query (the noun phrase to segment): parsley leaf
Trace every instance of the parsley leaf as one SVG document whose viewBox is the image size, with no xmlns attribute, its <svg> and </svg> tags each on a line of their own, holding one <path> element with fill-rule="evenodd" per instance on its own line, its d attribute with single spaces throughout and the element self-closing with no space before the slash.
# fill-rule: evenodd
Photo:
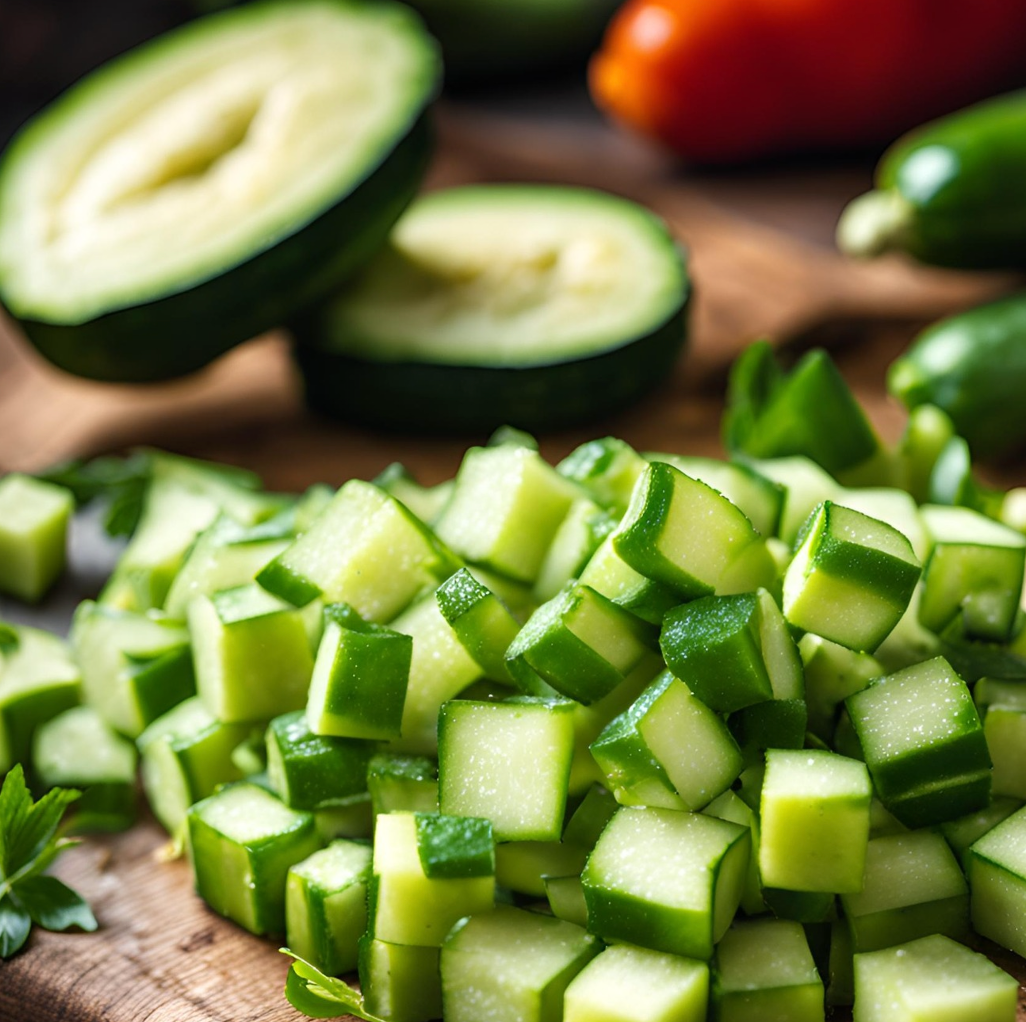
<svg viewBox="0 0 1026 1022">
<path fill-rule="evenodd" d="M 285 995 L 290 1004 L 298 1011 L 312 1018 L 327 1019 L 351 1015 L 366 1022 L 384 1022 L 378 1017 L 365 1010 L 363 994 L 342 980 L 327 976 L 286 947 L 280 951 L 294 959 L 286 981 Z"/>
<path fill-rule="evenodd" d="M 0 789 L 0 959 L 10 957 L 23 946 L 28 937 L 33 921 L 45 929 L 62 931 L 74 926 L 89 931 L 96 929 L 97 923 L 89 907 L 81 897 L 56 878 L 42 875 L 59 853 L 75 843 L 59 836 L 59 828 L 65 809 L 81 794 L 75 790 L 55 788 L 35 802 L 25 782 L 22 765 L 17 764 L 8 772 Z"/>
</svg>

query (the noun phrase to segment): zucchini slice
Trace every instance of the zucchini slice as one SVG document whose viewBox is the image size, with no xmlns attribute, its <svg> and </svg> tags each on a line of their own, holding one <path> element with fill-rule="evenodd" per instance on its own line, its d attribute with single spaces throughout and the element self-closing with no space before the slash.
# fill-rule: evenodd
<svg viewBox="0 0 1026 1022">
<path fill-rule="evenodd" d="M 250 4 L 196 21 L 103 66 L 71 89 L 22 130 L 0 164 L 0 299 L 42 353 L 67 371 L 98 379 L 145 382 L 194 371 L 234 345 L 281 322 L 309 301 L 320 298 L 378 247 L 417 188 L 429 155 L 430 137 L 424 114 L 439 85 L 440 65 L 436 48 L 415 14 L 399 4 L 350 0 L 300 0 Z"/>
<path fill-rule="evenodd" d="M 551 429 L 594 418 L 625 405 L 665 378 L 685 341 L 685 311 L 690 289 L 682 253 L 660 219 L 641 207 L 615 196 L 585 189 L 535 185 L 488 185 L 457 188 L 420 198 L 397 225 L 388 244 L 349 287 L 323 309 L 295 322 L 297 360 L 304 375 L 308 402 L 320 412 L 373 425 L 436 431 L 484 430 L 509 422 L 530 430 Z"/>
</svg>

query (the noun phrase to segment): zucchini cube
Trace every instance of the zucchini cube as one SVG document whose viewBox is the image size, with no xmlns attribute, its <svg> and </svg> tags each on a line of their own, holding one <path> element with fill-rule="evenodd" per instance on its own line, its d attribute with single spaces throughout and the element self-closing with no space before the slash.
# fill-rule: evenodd
<svg viewBox="0 0 1026 1022">
<path fill-rule="evenodd" d="M 824 988 L 811 953 L 805 932 L 799 923 L 781 919 L 768 919 L 734 923 L 718 944 L 713 971 L 712 1000 L 716 1017 L 724 1022 L 763 1022 L 767 1019 L 786 1019 L 790 1022 L 824 1022 Z"/>
<path fill-rule="evenodd" d="M 635 615 L 642 620 L 657 625 L 661 622 L 666 612 L 680 603 L 680 598 L 675 589 L 665 584 L 646 577 L 626 563 L 614 548 L 612 536 L 608 536 L 602 542 L 583 569 L 579 581 Z"/>
<path fill-rule="evenodd" d="M 612 511 L 604 509 L 589 498 L 578 498 L 574 502 L 557 531 L 542 563 L 532 593 L 540 603 L 556 597 L 569 581 L 576 580 L 603 540 L 613 531 L 619 519 Z"/>
<path fill-rule="evenodd" d="M 524 697 L 497 703 L 457 700 L 442 705 L 439 721 L 439 802 L 442 813 L 486 818 L 492 822 L 497 841 L 559 840 L 562 830 L 574 744 L 573 703 Z"/>
<path fill-rule="evenodd" d="M 801 699 L 805 692 L 800 659 L 783 617 L 772 596 L 765 589 L 754 593 L 704 597 L 671 610 L 665 616 L 660 637 L 660 646 L 668 667 L 700 699 L 716 712 L 728 713 L 774 699 Z"/>
<path fill-rule="evenodd" d="M 442 615 L 451 627 L 459 642 L 488 678 L 501 683 L 509 683 L 510 679 L 505 660 L 505 654 L 520 628 L 519 623 L 498 595 L 473 576 L 468 569 L 462 568 L 438 587 L 435 596 Z"/>
<path fill-rule="evenodd" d="M 749 857 L 748 867 L 740 905 L 742 911 L 749 916 L 755 916 L 767 910 L 764 900 L 758 865 L 758 853 L 760 832 L 757 812 L 751 807 L 733 790 L 728 790 L 711 802 L 702 812 L 707 815 L 748 828 L 750 832 L 752 853 Z"/>
<path fill-rule="evenodd" d="M 612 721 L 591 745 L 592 753 L 617 801 L 625 805 L 643 805 L 672 809 L 699 810 L 730 787 L 743 768 L 741 752 L 722 719 L 692 693 L 684 683 L 665 670 L 626 711 Z"/>
<path fill-rule="evenodd" d="M 443 703 L 456 697 L 481 677 L 483 671 L 461 642 L 455 630 L 445 618 L 434 593 L 428 593 L 400 615 L 388 626 L 393 630 L 412 637 L 413 643 L 409 676 L 403 708 L 400 737 L 391 741 L 391 748 L 396 751 L 432 756 L 437 754 L 439 711 Z"/>
<path fill-rule="evenodd" d="M 30 763 L 33 738 L 39 726 L 63 711 L 76 705 L 80 701 L 81 675 L 68 646 L 62 639 L 45 631 L 25 626 L 13 626 L 0 621 L 0 773 L 5 773 L 16 763 Z"/>
<path fill-rule="evenodd" d="M 921 827 L 943 822 L 984 807 L 990 799 L 991 764 L 983 728 L 967 686 L 943 657 L 937 657 L 876 680 L 868 688 L 849 697 L 845 703 L 878 795 L 885 807 L 907 827 Z"/>
<path fill-rule="evenodd" d="M 583 928 L 587 928 L 587 909 L 580 874 L 564 877 L 546 876 L 542 878 L 546 896 L 552 916 L 568 921 Z"/>
<path fill-rule="evenodd" d="M 920 510 L 933 548 L 924 566 L 922 591 L 918 610 L 920 624 L 939 635 L 956 619 L 960 617 L 967 635 L 972 638 L 1002 643 L 1010 639 L 1018 611 L 1026 563 L 1026 536 L 966 507 L 925 506 Z"/>
<path fill-rule="evenodd" d="M 314 663 L 306 710 L 309 727 L 315 734 L 362 739 L 384 739 L 399 737 L 413 651 L 413 637 L 363 620 L 353 609 L 344 604 L 331 604 L 324 608 L 325 625 Z"/>
<path fill-rule="evenodd" d="M 1026 799 L 1026 707 L 998 704 L 987 706 L 983 720 L 983 727 L 989 753 L 993 766 L 992 790 L 993 796 L 1008 796 L 1022 800 Z"/>
<path fill-rule="evenodd" d="M 185 620 L 188 604 L 196 595 L 210 596 L 219 591 L 251 583 L 259 571 L 290 544 L 295 535 L 295 515 L 289 510 L 265 522 L 251 526 L 243 525 L 224 512 L 198 537 L 171 583 L 164 605 L 165 613 L 177 620 Z"/>
<path fill-rule="evenodd" d="M 420 520 L 429 525 L 436 521 L 450 498 L 455 480 L 448 480 L 433 486 L 424 486 L 417 482 L 414 476 L 402 463 L 392 462 L 371 481 L 384 491 L 398 500 Z"/>
<path fill-rule="evenodd" d="M 210 795 L 222 784 L 242 779 L 242 773 L 231 757 L 234 751 L 251 733 L 249 724 L 224 724 L 212 716 L 197 695 L 184 701 L 151 723 L 138 738 L 143 785 L 151 810 L 171 836 L 178 836 L 184 826 L 188 807 Z"/>
<path fill-rule="evenodd" d="M 965 874 L 968 875 L 970 859 L 969 853 L 971 845 L 1023 806 L 1023 802 L 1018 799 L 996 796 L 987 806 L 980 810 L 957 819 L 943 823 L 940 827 L 941 832 L 958 859 Z"/>
<path fill-rule="evenodd" d="M 195 598 L 188 607 L 189 631 L 192 641 L 198 693 L 212 714 L 224 722 L 261 721 L 305 707 L 314 662 L 303 613 L 253 584 Z"/>
<path fill-rule="evenodd" d="M 797 643 L 804 672 L 809 731 L 827 743 L 832 741 L 840 711 L 846 698 L 867 687 L 873 679 L 883 676 L 887 672 L 876 658 L 868 654 L 851 650 L 820 636 L 808 633 Z"/>
<path fill-rule="evenodd" d="M 563 1017 L 564 994 L 571 981 L 601 950 L 599 939 L 572 923 L 500 904 L 487 914 L 471 916 L 452 929 L 441 949 L 441 970 L 444 1020 L 454 1022 L 559 1022 Z"/>
<path fill-rule="evenodd" d="M 338 804 L 314 811 L 315 823 L 319 834 L 324 842 L 340 839 L 369 841 L 373 837 L 374 815 L 371 800 L 368 791 L 344 799 Z"/>
<path fill-rule="evenodd" d="M 878 837 L 869 842 L 862 892 L 840 895 L 851 937 L 851 945 L 855 953 L 874 951 L 935 933 L 942 933 L 961 941 L 969 933 L 969 890 L 958 862 L 942 835 L 931 830 Z"/>
<path fill-rule="evenodd" d="M 1015 1022 L 1019 983 L 987 958 L 942 935 L 933 935 L 874 952 L 855 955 L 854 963 L 854 1022 L 979 1022 Z"/>
<path fill-rule="evenodd" d="M 233 920 L 254 934 L 284 933 L 286 879 L 289 868 L 318 851 L 320 843 L 312 814 L 291 810 L 263 788 L 249 783 L 239 783 L 222 789 L 191 807 L 187 815 L 190 853 L 197 892 L 216 912 Z"/>
<path fill-rule="evenodd" d="M 626 510 L 637 481 L 647 467 L 648 461 L 623 440 L 611 436 L 585 442 L 576 448 L 555 467 L 559 474 L 583 487 L 601 506 L 613 508 L 621 514 Z"/>
<path fill-rule="evenodd" d="M 978 933 L 1015 952 L 1026 957 L 1026 809 L 1019 809 L 978 839 L 969 849 L 969 881 L 971 893 L 971 914 L 973 927 Z"/>
<path fill-rule="evenodd" d="M 40 782 L 47 788 L 58 786 L 82 790 L 82 796 L 74 805 L 74 823 L 78 831 L 118 831 L 126 829 L 134 823 L 136 815 L 136 769 L 138 756 L 135 744 L 114 731 L 93 708 L 78 706 L 65 711 L 39 727 L 34 738 L 32 762 Z"/>
<path fill-rule="evenodd" d="M 358 943 L 367 926 L 367 889 L 371 873 L 371 849 L 365 845 L 339 839 L 290 868 L 287 875 L 285 908 L 287 942 L 291 950 L 327 975 L 338 976 L 356 969 L 358 961 Z"/>
<path fill-rule="evenodd" d="M 588 850 L 556 841 L 546 842 L 506 842 L 496 846 L 496 881 L 500 887 L 513 892 L 538 898 L 546 897 L 546 877 L 580 876 L 586 861 Z"/>
<path fill-rule="evenodd" d="M 426 757 L 418 757 L 386 752 L 377 754 L 370 760 L 367 770 L 367 783 L 372 802 L 374 815 L 403 811 L 420 812 L 438 812 L 438 799 L 437 762 Z"/>
<path fill-rule="evenodd" d="M 65 568 L 68 524 L 75 505 L 73 494 L 65 488 L 17 473 L 11 473 L 0 479 L 0 590 L 29 603 L 36 603 L 43 597 Z"/>
<path fill-rule="evenodd" d="M 606 948 L 580 971 L 567 988 L 564 1001 L 564 1022 L 705 1022 L 709 990 L 709 969 L 707 963 L 622 944 Z M 630 997 L 623 996 L 625 989 L 630 991 Z"/>
<path fill-rule="evenodd" d="M 81 669 L 84 700 L 96 708 L 110 725 L 129 737 L 138 737 L 147 725 L 197 692 L 188 632 L 173 622 L 84 600 L 76 610 L 71 626 L 70 639 L 75 658 Z"/>
<path fill-rule="evenodd" d="M 827 500 L 813 511 L 800 534 L 795 556 L 785 574 L 783 588 L 783 612 L 792 626 L 819 635 L 856 651 L 873 651 L 883 642 L 905 612 L 920 576 L 920 564 L 907 538 L 888 524 Z"/>
<path fill-rule="evenodd" d="M 270 786 L 286 805 L 294 809 L 317 810 L 340 804 L 349 798 L 367 791 L 367 769 L 376 745 L 367 741 L 316 735 L 310 730 L 303 710 L 273 718 L 266 732 L 267 772 Z"/>
<path fill-rule="evenodd" d="M 825 750 L 769 750 L 766 755 L 766 771 L 761 793 L 759 863 L 763 885 L 798 892 L 842 893 L 859 891 L 862 887 L 870 824 L 871 783 L 865 764 Z"/>
<path fill-rule="evenodd" d="M 744 513 L 713 488 L 684 474 L 665 462 L 651 463 L 636 485 L 626 513 L 611 538 L 614 551 L 634 570 L 675 590 L 685 600 L 712 594 L 728 571 L 748 547 L 760 538 Z M 694 527 L 695 521 L 703 522 L 701 530 Z"/>
<path fill-rule="evenodd" d="M 661 809 L 627 807 L 619 809 L 603 832 L 589 859 L 582 877 L 590 930 L 607 940 L 628 942 L 660 951 L 708 961 L 712 957 L 714 945 L 727 930 L 738 907 L 745 884 L 752 840 L 748 828 L 704 815 Z"/>
<path fill-rule="evenodd" d="M 510 675 L 526 692 L 545 695 L 534 687 L 538 677 L 558 692 L 586 705 L 593 703 L 610 693 L 655 648 L 655 633 L 652 627 L 587 586 L 571 582 L 562 592 L 537 610 L 515 637 L 506 654 L 506 664 Z"/>
<path fill-rule="evenodd" d="M 487 820 L 450 817 L 433 814 L 393 813 L 378 816 L 375 823 L 372 890 L 371 894 L 372 918 L 368 932 L 375 938 L 393 944 L 439 947 L 453 924 L 465 916 L 490 910 L 494 904 L 495 884 L 494 840 Z"/>
<path fill-rule="evenodd" d="M 348 603 L 363 619 L 382 624 L 401 612 L 422 589 L 435 585 L 453 572 L 460 564 L 429 529 L 401 503 L 371 483 L 356 479 L 346 482 L 305 532 L 258 573 L 257 582 L 270 592 L 295 605 L 304 606 L 320 596 L 328 603 Z"/>
<path fill-rule="evenodd" d="M 533 449 L 512 444 L 502 444 L 498 446 L 470 448 L 466 453 L 456 478 L 455 490 L 437 525 L 438 536 L 467 561 L 487 567 L 516 580 L 533 584 L 541 567 L 545 554 L 573 501 L 583 495 L 581 488 L 558 473 Z"/>
<path fill-rule="evenodd" d="M 366 1011 L 389 1022 L 431 1022 L 442 1017 L 442 998 L 439 948 L 392 944 L 365 934 L 359 945 L 359 977 Z"/>
</svg>

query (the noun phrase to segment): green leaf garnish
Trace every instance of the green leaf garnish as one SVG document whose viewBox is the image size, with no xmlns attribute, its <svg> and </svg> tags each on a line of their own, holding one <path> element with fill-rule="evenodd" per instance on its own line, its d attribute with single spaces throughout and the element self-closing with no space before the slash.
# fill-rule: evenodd
<svg viewBox="0 0 1026 1022">
<path fill-rule="evenodd" d="M 365 1009 L 363 994 L 352 987 L 343 980 L 327 976 L 286 947 L 279 950 L 294 959 L 287 978 L 285 990 L 285 997 L 295 1009 L 309 1017 L 325 1019 L 351 1015 L 366 1022 L 385 1022 Z"/>
<path fill-rule="evenodd" d="M 59 827 L 67 806 L 80 796 L 79 791 L 55 788 L 35 802 L 25 782 L 22 765 L 17 764 L 7 773 L 0 791 L 0 959 L 10 957 L 23 946 L 28 937 L 33 921 L 45 929 L 62 931 L 74 926 L 87 931 L 96 930 L 97 923 L 89 907 L 81 897 L 56 878 L 42 875 L 59 853 L 76 843 L 59 837 Z"/>
</svg>

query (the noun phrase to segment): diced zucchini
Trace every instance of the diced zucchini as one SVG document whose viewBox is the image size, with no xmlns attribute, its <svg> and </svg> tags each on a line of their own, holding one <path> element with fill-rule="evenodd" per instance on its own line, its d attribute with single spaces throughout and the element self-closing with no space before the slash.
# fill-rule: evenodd
<svg viewBox="0 0 1026 1022">
<path fill-rule="evenodd" d="M 442 1003 L 439 948 L 392 944 L 368 935 L 361 938 L 359 950 L 359 976 L 366 1010 L 387 1022 L 429 1022 L 442 1016 Z"/>
<path fill-rule="evenodd" d="M 605 697 L 624 680 L 655 646 L 655 629 L 585 585 L 570 583 L 560 594 L 538 609 L 516 636 L 506 653 L 506 664 L 510 674 L 522 689 L 533 694 L 546 695 L 546 686 L 587 705 Z M 536 685 L 539 676 L 545 686 Z"/>
<path fill-rule="evenodd" d="M 778 607 L 770 594 L 763 591 L 741 595 L 705 597 L 680 606 L 665 616 L 660 637 L 660 646 L 668 666 L 700 699 L 717 712 L 727 713 L 775 698 L 800 699 L 804 690 L 800 659 Z"/>
<path fill-rule="evenodd" d="M 1026 957 L 1026 810 L 1020 809 L 995 826 L 975 842 L 969 849 L 969 876 L 972 923 L 976 932 Z"/>
<path fill-rule="evenodd" d="M 635 484 L 647 466 L 646 459 L 624 441 L 612 436 L 586 442 L 575 449 L 555 467 L 558 473 L 580 485 L 601 505 L 622 514 L 628 506 Z"/>
<path fill-rule="evenodd" d="M 242 779 L 242 773 L 233 761 L 233 750 L 247 737 L 252 727 L 248 724 L 225 724 L 215 719 L 197 695 L 184 701 L 151 723 L 138 738 L 144 790 L 153 813 L 172 836 L 177 836 L 183 828 L 188 807 L 212 794 L 221 784 Z"/>
<path fill-rule="evenodd" d="M 124 830 L 134 822 L 137 754 L 134 744 L 114 731 L 94 709 L 82 705 L 65 711 L 41 726 L 35 734 L 32 759 L 39 781 L 48 788 L 58 786 L 83 790 L 82 798 L 75 804 L 75 825 L 78 830 Z"/>
<path fill-rule="evenodd" d="M 564 993 L 575 976 L 602 948 L 597 938 L 572 923 L 500 904 L 492 912 L 469 917 L 451 931 L 441 950 L 443 1017 L 449 1022 L 562 1022 Z"/>
<path fill-rule="evenodd" d="M 579 876 L 585 865 L 587 850 L 553 841 L 547 842 L 524 841 L 503 843 L 496 846 L 496 880 L 499 886 L 509 891 L 540 898 L 546 897 L 545 877 Z"/>
<path fill-rule="evenodd" d="M 799 640 L 798 648 L 803 662 L 809 730 L 825 741 L 830 742 L 835 729 L 840 708 L 847 697 L 865 688 L 871 680 L 883 676 L 886 672 L 882 665 L 871 655 L 854 651 L 816 635 L 808 633 Z"/>
<path fill-rule="evenodd" d="M 705 483 L 723 495 L 741 510 L 763 537 L 776 536 L 784 503 L 785 488 L 747 465 L 736 462 L 726 462 L 712 458 L 647 452 L 645 456 L 649 461 L 667 462 L 690 477 Z"/>
<path fill-rule="evenodd" d="M 716 1017 L 724 1022 L 765 1022 L 769 1019 L 785 1019 L 789 1022 L 824 1022 L 824 989 L 801 925 L 793 921 L 766 919 L 735 923 L 727 932 L 717 946 L 712 985 L 712 1000 Z"/>
<path fill-rule="evenodd" d="M 890 525 L 826 500 L 813 512 L 805 526 L 793 560 L 784 577 L 783 611 L 790 624 L 858 651 L 872 651 L 883 642 L 907 608 L 920 573 L 920 564 L 907 538 Z"/>
<path fill-rule="evenodd" d="M 307 531 L 260 572 L 257 578 L 262 587 L 300 607 L 321 596 L 329 603 L 347 603 L 364 619 L 378 623 L 388 621 L 407 606 L 419 591 L 444 579 L 460 565 L 434 534 L 401 503 L 371 483 L 352 479 L 343 486 Z"/>
<path fill-rule="evenodd" d="M 939 634 L 959 615 L 969 637 L 1003 643 L 1010 638 L 1019 607 L 1026 561 L 1026 536 L 996 522 L 969 508 L 925 506 L 921 513 L 932 543 L 932 550 L 924 569 L 922 594 L 919 605 L 919 620 L 927 628 Z"/>
<path fill-rule="evenodd" d="M 857 488 L 842 488 L 832 498 L 835 503 L 890 525 L 908 539 L 917 558 L 924 563 L 930 551 L 931 541 L 916 501 L 904 490 L 886 487 L 861 487 Z"/>
<path fill-rule="evenodd" d="M 75 612 L 70 637 L 75 658 L 81 669 L 83 690 L 86 701 L 97 709 L 108 723 L 129 737 L 137 737 L 147 725 L 197 691 L 188 634 L 181 626 L 167 620 L 84 601 Z"/>
<path fill-rule="evenodd" d="M 536 599 L 543 602 L 555 597 L 568 582 L 577 579 L 602 542 L 614 530 L 618 518 L 586 497 L 575 500 L 556 533 L 541 565 L 533 591 Z"/>
<path fill-rule="evenodd" d="M 943 657 L 939 657 L 881 678 L 845 701 L 877 793 L 884 804 L 902 823 L 912 827 L 924 826 L 961 816 L 988 804 L 991 781 L 991 765 L 983 729 L 967 687 Z"/>
<path fill-rule="evenodd" d="M 389 465 L 372 480 L 374 484 L 398 500 L 419 519 L 427 525 L 432 525 L 438 519 L 451 497 L 454 484 L 451 480 L 429 487 L 419 484 L 410 472 L 401 463 L 395 462 Z"/>
<path fill-rule="evenodd" d="M 495 859 L 491 833 L 485 820 L 472 821 L 434 815 L 433 820 L 442 822 L 441 841 L 428 846 L 432 831 L 419 825 L 420 814 L 392 813 L 377 816 L 374 840 L 371 935 L 376 939 L 395 944 L 439 947 L 454 923 L 466 915 L 489 911 L 494 904 L 495 884 Z M 432 849 L 441 861 L 441 876 L 428 853 Z M 473 825 L 473 838 L 467 839 L 467 824 Z M 485 847 L 477 838 L 481 833 L 486 837 Z"/>
<path fill-rule="evenodd" d="M 997 703 L 987 707 L 983 722 L 988 751 L 993 765 L 992 792 L 993 796 L 1009 796 L 1021 800 L 1026 799 L 1026 709 Z"/>
<path fill-rule="evenodd" d="M 668 671 L 661 674 L 629 709 L 611 722 L 591 745 L 591 752 L 620 804 L 698 810 L 727 789 L 740 774 L 743 764 L 741 753 L 722 719 L 692 693 L 687 686 Z"/>
<path fill-rule="evenodd" d="M 294 535 L 294 515 L 286 513 L 253 526 L 244 526 L 223 512 L 197 539 L 171 583 L 164 605 L 166 613 L 177 620 L 185 620 L 189 600 L 198 595 L 212 596 L 216 592 L 250 583 L 264 566 L 286 548 Z"/>
<path fill-rule="evenodd" d="M 963 941 L 969 932 L 969 894 L 965 879 L 953 853 L 941 835 L 929 830 L 874 838 L 868 845 L 863 889 L 856 893 L 841 894 L 841 898 L 854 952 L 874 951 L 935 933 L 941 933 Z"/>
<path fill-rule="evenodd" d="M 312 814 L 289 809 L 271 794 L 255 784 L 239 783 L 224 788 L 190 808 L 188 815 L 189 844 L 197 892 L 216 911 L 256 934 L 283 933 L 285 929 L 285 886 L 289 868 L 314 853 L 320 845 Z"/>
<path fill-rule="evenodd" d="M 748 547 L 760 537 L 743 513 L 726 498 L 704 483 L 692 479 L 666 463 L 651 463 L 639 480 L 623 520 L 612 535 L 612 544 L 617 554 L 638 573 L 672 587 L 685 600 L 714 593 L 722 578 Z M 701 530 L 694 527 L 695 520 L 703 523 Z"/>
<path fill-rule="evenodd" d="M 884 950 L 856 955 L 854 962 L 854 1022 L 973 1022 L 1014 1022 L 1018 995 L 1018 982 L 985 957 L 942 935 L 934 935 Z"/>
<path fill-rule="evenodd" d="M 588 861 L 582 880 L 588 911 L 588 929 L 608 940 L 625 941 L 656 950 L 706 960 L 712 957 L 714 945 L 724 935 L 739 905 L 746 878 L 751 845 L 749 829 L 705 815 L 651 808 L 620 808 L 603 832 Z"/>
<path fill-rule="evenodd" d="M 305 706 L 314 662 L 303 613 L 253 584 L 193 599 L 188 608 L 189 632 L 192 640 L 198 693 L 212 714 L 224 722 L 261 721 Z"/>
<path fill-rule="evenodd" d="M 666 611 L 680 603 L 680 597 L 672 587 L 644 576 L 633 568 L 616 552 L 611 535 L 603 541 L 585 567 L 579 581 L 645 621 L 659 625 Z"/>
<path fill-rule="evenodd" d="M 792 456 L 778 458 L 748 460 L 744 462 L 761 475 L 783 488 L 783 503 L 777 533 L 778 537 L 789 547 L 793 547 L 804 524 L 813 510 L 824 501 L 835 499 L 842 489 L 833 477 L 813 461 L 803 456 Z"/>
<path fill-rule="evenodd" d="M 705 1022 L 709 988 L 709 970 L 706 963 L 620 943 L 606 949 L 588 963 L 566 989 L 563 1022 Z"/>
<path fill-rule="evenodd" d="M 946 413 L 935 405 L 923 404 L 910 409 L 904 431 L 900 439 L 897 452 L 904 468 L 904 479 L 902 484 L 916 501 L 924 504 L 929 498 L 930 478 L 940 453 L 955 434 L 954 424 Z"/>
<path fill-rule="evenodd" d="M 374 827 L 374 813 L 369 793 L 363 792 L 343 800 L 337 804 L 314 811 L 315 824 L 322 841 L 329 842 L 337 839 L 358 840 L 365 841 L 372 838 Z"/>
<path fill-rule="evenodd" d="M 358 942 L 367 925 L 367 886 L 370 878 L 372 852 L 368 846 L 347 841 L 336 841 L 289 868 L 286 884 L 285 903 L 287 943 L 290 949 L 327 975 L 338 976 L 356 969 L 358 958 Z"/>
<path fill-rule="evenodd" d="M 531 840 L 559 840 L 562 828 L 573 747 L 572 703 L 534 698 L 520 698 L 501 703 L 451 701 L 442 706 L 439 721 L 439 802 L 442 813 L 490 818 L 498 841 Z"/>
<path fill-rule="evenodd" d="M 587 928 L 587 907 L 584 896 L 582 881 L 579 875 L 564 877 L 543 877 L 545 891 L 551 912 L 557 918 L 565 920 L 583 928 Z"/>
<path fill-rule="evenodd" d="M 454 493 L 437 526 L 439 537 L 467 560 L 524 582 L 535 582 L 545 554 L 573 501 L 581 495 L 580 488 L 556 472 L 534 449 L 514 445 L 468 449 L 458 473 Z"/>
<path fill-rule="evenodd" d="M 81 677 L 79 669 L 72 659 L 68 645 L 60 638 L 45 631 L 25 626 L 13 626 L 0 621 L 0 773 L 5 773 L 16 763 L 29 764 L 33 738 L 38 727 L 59 713 L 76 705 L 80 699 Z"/>
<path fill-rule="evenodd" d="M 437 762 L 425 757 L 408 756 L 394 753 L 379 753 L 370 760 L 367 770 L 367 782 L 373 805 L 374 814 L 408 811 L 413 812 L 438 812 L 438 798 Z"/>
<path fill-rule="evenodd" d="M 344 604 L 330 604 L 324 610 L 325 626 L 315 659 L 307 701 L 306 716 L 310 728 L 315 734 L 368 739 L 399 737 L 413 653 L 413 641 L 410 636 L 365 621 L 351 608 Z"/>
<path fill-rule="evenodd" d="M 319 735 L 312 733 L 302 710 L 275 717 L 266 732 L 268 779 L 273 790 L 289 808 L 313 810 L 326 808 L 367 790 L 367 767 L 375 749 L 374 742 Z"/>
<path fill-rule="evenodd" d="M 870 821 L 871 784 L 865 764 L 830 752 L 815 750 L 770 750 L 766 756 L 766 771 L 761 794 L 759 862 L 763 885 L 795 891 L 835 893 L 859 891 L 862 885 Z"/>
<path fill-rule="evenodd" d="M 428 593 L 389 625 L 393 630 L 411 636 L 413 641 L 409 678 L 403 710 L 400 737 L 391 743 L 394 750 L 410 753 L 434 755 L 438 748 L 438 724 L 440 706 L 458 695 L 482 675 L 482 670 L 461 641 L 456 630 L 448 623 L 435 593 Z"/>
<path fill-rule="evenodd" d="M 452 628 L 459 642 L 489 679 L 507 684 L 510 680 L 505 661 L 505 654 L 520 628 L 520 624 L 499 596 L 465 569 L 461 569 L 440 585 L 435 594 L 441 614 Z"/>
<path fill-rule="evenodd" d="M 758 854 L 760 834 L 758 814 L 734 790 L 728 790 L 708 804 L 703 811 L 704 814 L 748 828 L 750 832 L 752 853 L 749 858 L 748 868 L 740 905 L 742 911 L 749 916 L 754 916 L 766 911 L 758 863 Z"/>
<path fill-rule="evenodd" d="M 74 499 L 70 491 L 62 487 L 17 473 L 11 473 L 0 479 L 0 590 L 30 603 L 39 602 L 65 568 L 68 524 L 74 509 Z"/>
<path fill-rule="evenodd" d="M 964 872 L 968 874 L 970 858 L 969 853 L 970 847 L 980 838 L 1023 806 L 1022 800 L 997 796 L 983 809 L 941 824 L 940 830 L 958 859 Z"/>
</svg>

